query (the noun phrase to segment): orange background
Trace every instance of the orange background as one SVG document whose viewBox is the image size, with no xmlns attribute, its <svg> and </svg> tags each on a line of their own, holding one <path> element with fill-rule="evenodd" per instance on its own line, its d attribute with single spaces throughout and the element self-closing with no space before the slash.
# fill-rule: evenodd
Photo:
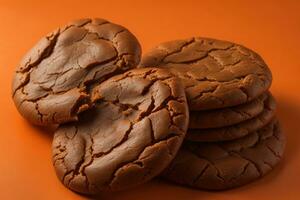
<svg viewBox="0 0 300 200">
<path fill-rule="evenodd" d="M 282 122 L 288 140 L 284 160 L 272 173 L 260 180 L 243 187 L 223 192 L 204 192 L 169 184 L 159 180 L 155 180 L 132 190 L 112 194 L 106 193 L 99 196 L 102 200 L 129 199 L 163 199 L 168 200 L 187 199 L 191 200 L 222 199 L 253 199 L 257 200 L 278 199 L 300 199 L 300 53 L 300 4 L 295 1 L 225 1 L 193 1 L 187 0 L 181 1 L 122 1 L 87 1 L 65 1 L 61 0 L 45 1 L 0 1 L 0 17 L 1 21 L 0 36 L 0 159 L 0 199 L 81 199 L 86 198 L 70 191 L 63 186 L 56 177 L 51 162 L 51 132 L 30 125 L 19 115 L 13 104 L 10 93 L 10 85 L 14 69 L 25 52 L 32 46 L 44 35 L 58 26 L 63 25 L 73 19 L 85 17 L 102 17 L 125 26 L 135 34 L 140 41 L 145 52 L 152 46 L 164 41 L 195 36 L 203 36 L 235 41 L 255 50 L 263 57 L 273 72 L 274 80 L 271 89 L 278 102 L 278 116 Z"/>
</svg>

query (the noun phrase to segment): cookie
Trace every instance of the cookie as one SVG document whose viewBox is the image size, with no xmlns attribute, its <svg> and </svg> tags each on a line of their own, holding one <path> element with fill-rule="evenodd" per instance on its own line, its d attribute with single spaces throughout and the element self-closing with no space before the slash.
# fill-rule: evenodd
<svg viewBox="0 0 300 200">
<path fill-rule="evenodd" d="M 35 124 L 40 125 L 47 125 L 67 122 L 72 121 L 76 121 L 79 113 L 92 107 L 89 95 L 89 91 L 95 82 L 100 82 L 114 75 L 135 67 L 139 63 L 141 52 L 140 45 L 134 35 L 125 28 L 102 19 L 82 19 L 71 23 L 62 28 L 59 28 L 43 38 L 27 53 L 16 70 L 12 85 L 12 93 L 13 99 L 18 110 L 26 119 Z"/>
<path fill-rule="evenodd" d="M 263 111 L 264 107 L 264 102 L 268 98 L 268 94 L 264 92 L 264 94 L 248 103 L 242 104 L 237 106 L 219 109 L 204 111 L 194 111 L 190 112 L 190 117 L 189 128 L 192 129 L 218 128 L 233 125 L 251 119 L 259 114 Z"/>
<path fill-rule="evenodd" d="M 53 143 L 53 162 L 58 178 L 69 188 L 80 193 L 93 194 L 102 191 L 110 191 L 121 190 L 135 186 L 147 181 L 162 172 L 175 156 L 184 138 L 188 124 L 188 109 L 184 89 L 179 79 L 163 69 L 148 69 L 135 69 L 109 79 L 93 89 L 92 100 L 95 104 L 95 108 L 83 113 L 78 122 L 73 122 L 69 124 L 61 125 L 55 133 Z"/>
<path fill-rule="evenodd" d="M 264 109 L 262 113 L 261 113 L 257 116 L 253 118 L 235 125 L 225 127 L 208 129 L 189 129 L 187 134 L 186 139 L 192 141 L 202 141 L 206 142 L 215 141 L 222 141 L 236 139 L 244 136 L 261 128 L 267 124 L 271 121 L 275 114 L 276 107 L 276 103 L 274 99 L 270 93 L 269 94 L 267 99 L 264 103 Z"/>
<path fill-rule="evenodd" d="M 263 176 L 274 168 L 281 159 L 284 151 L 285 141 L 285 137 L 280 128 L 278 121 L 275 120 L 263 128 L 245 137 L 232 141 L 212 143 L 187 143 L 182 147 L 174 160 L 165 172 L 163 176 L 168 179 L 177 183 L 197 188 L 211 190 L 222 190 L 240 186 L 248 183 Z"/>
<path fill-rule="evenodd" d="M 229 107 L 249 102 L 257 97 L 267 90 L 271 86 L 272 76 L 270 70 L 260 56 L 251 50 L 240 45 L 225 41 L 205 38 L 190 38 L 192 39 L 178 40 L 163 43 L 154 48 L 147 53 L 143 55 L 141 62 L 140 67 L 145 67 L 152 66 L 171 69 L 170 70 L 182 79 L 184 83 L 190 110 L 206 110 Z"/>
</svg>

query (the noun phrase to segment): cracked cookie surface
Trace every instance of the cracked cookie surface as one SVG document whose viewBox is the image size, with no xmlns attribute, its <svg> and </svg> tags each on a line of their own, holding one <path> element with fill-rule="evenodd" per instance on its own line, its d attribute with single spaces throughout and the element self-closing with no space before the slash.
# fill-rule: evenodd
<svg viewBox="0 0 300 200">
<path fill-rule="evenodd" d="M 272 80 L 272 76 L 270 70 L 260 56 L 251 50 L 240 45 L 225 41 L 198 37 L 184 40 L 177 40 L 163 43 L 154 48 L 147 53 L 143 55 L 140 66 L 138 67 L 156 67 L 167 68 L 182 79 L 185 86 L 186 93 L 190 110 L 205 110 L 228 107 L 238 105 L 252 100 L 260 95 L 269 88 Z"/>
<path fill-rule="evenodd" d="M 272 120 L 275 115 L 276 108 L 276 104 L 275 100 L 269 91 L 267 97 L 264 102 L 264 108 L 262 112 L 254 118 L 244 121 L 240 123 L 225 127 L 218 128 L 198 129 L 189 129 L 187 133 L 186 139 L 192 141 L 200 141 L 204 142 L 221 141 L 230 140 L 240 138 L 249 134 L 261 128 L 267 124 Z"/>
<path fill-rule="evenodd" d="M 25 56 L 17 68 L 13 79 L 12 88 L 13 99 L 18 110 L 26 119 L 35 124 L 40 125 L 44 125 L 57 124 L 77 120 L 77 115 L 81 112 L 90 108 L 91 104 L 89 91 L 95 82 L 100 82 L 114 75 L 135 67 L 140 62 L 141 49 L 137 39 L 126 28 L 112 23 L 103 19 L 82 19 L 70 23 L 64 27 L 59 28 L 40 40 Z"/>
<path fill-rule="evenodd" d="M 268 98 L 268 94 L 264 92 L 264 94 L 248 103 L 243 104 L 236 106 L 226 108 L 218 109 L 203 111 L 194 111 L 190 112 L 189 129 L 198 129 L 213 128 L 217 128 L 224 127 L 240 123 L 253 118 L 259 114 L 264 110 L 264 101 Z"/>
<path fill-rule="evenodd" d="M 93 88 L 92 98 L 95 108 L 80 114 L 78 122 L 74 122 L 60 126 L 55 133 L 52 146 L 53 162 L 57 175 L 64 185 L 77 192 L 89 194 L 97 193 L 104 190 L 120 190 L 140 184 L 159 174 L 171 161 L 175 156 L 183 140 L 187 130 L 189 114 L 184 89 L 179 79 L 167 71 L 160 69 L 143 68 L 145 69 L 135 69 L 113 77 Z"/>
<path fill-rule="evenodd" d="M 248 183 L 263 176 L 274 168 L 281 159 L 284 151 L 285 143 L 285 137 L 281 130 L 277 120 L 274 120 L 263 128 L 244 137 L 233 141 L 209 143 L 196 143 L 188 142 L 183 145 L 174 159 L 163 175 L 166 178 L 177 183 L 202 189 L 215 190 L 220 190 L 227 189 L 243 185 Z"/>
</svg>

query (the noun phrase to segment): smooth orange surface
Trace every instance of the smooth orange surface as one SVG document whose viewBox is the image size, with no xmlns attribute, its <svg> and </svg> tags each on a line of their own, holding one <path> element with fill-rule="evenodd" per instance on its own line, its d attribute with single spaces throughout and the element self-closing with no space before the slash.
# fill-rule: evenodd
<svg viewBox="0 0 300 200">
<path fill-rule="evenodd" d="M 145 52 L 152 46 L 164 41 L 195 36 L 203 36 L 235 41 L 255 50 L 263 57 L 272 70 L 274 79 L 271 89 L 278 102 L 278 114 L 287 136 L 287 146 L 283 162 L 264 178 L 246 186 L 224 192 L 211 192 L 199 191 L 170 184 L 160 180 L 156 180 L 129 191 L 102 194 L 98 197 L 103 200 L 130 199 L 157 200 L 161 199 L 168 200 L 186 199 L 191 200 L 222 199 L 234 200 L 238 199 L 253 200 L 281 199 L 295 200 L 300 199 L 300 56 L 300 3 L 296 1 L 225 1 L 192 1 L 188 0 L 180 1 L 128 1 L 100 1 L 75 1 L 55 1 L 0 1 L 0 17 L 1 21 L 0 36 L 0 114 L 0 199 L 82 199 L 86 198 L 70 191 L 63 186 L 56 177 L 51 162 L 51 144 L 52 136 L 51 132 L 29 124 L 21 117 L 14 106 L 10 92 L 10 85 L 14 69 L 25 52 L 30 48 L 44 35 L 58 26 L 63 25 L 73 19 L 85 17 L 102 17 L 125 26 L 135 34 L 140 41 Z"/>
</svg>

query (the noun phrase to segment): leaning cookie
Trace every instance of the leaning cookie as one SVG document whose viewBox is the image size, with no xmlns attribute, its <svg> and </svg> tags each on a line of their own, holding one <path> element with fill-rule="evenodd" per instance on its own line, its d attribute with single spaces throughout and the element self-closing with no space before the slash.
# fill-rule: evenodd
<svg viewBox="0 0 300 200">
<path fill-rule="evenodd" d="M 129 71 L 122 75 L 114 76 L 93 89 L 92 99 L 95 104 L 94 109 L 81 114 L 79 121 L 60 126 L 55 133 L 53 143 L 53 163 L 58 177 L 65 186 L 80 193 L 93 194 L 105 190 L 121 190 L 135 186 L 145 182 L 157 175 L 168 166 L 180 147 L 186 133 L 189 114 L 184 89 L 179 79 L 163 69 L 136 69 Z"/>
<path fill-rule="evenodd" d="M 56 30 L 40 40 L 27 54 L 23 59 L 17 68 L 13 79 L 12 88 L 13 99 L 18 110 L 26 119 L 35 124 L 40 125 L 47 125 L 68 122 L 77 120 L 77 115 L 81 112 L 90 108 L 91 104 L 89 91 L 95 82 L 100 82 L 114 75 L 135 67 L 139 63 L 141 52 L 140 45 L 134 35 L 129 32 L 126 28 L 112 23 L 103 19 L 82 19 L 70 23 L 64 27 Z"/>
<path fill-rule="evenodd" d="M 268 67 L 260 56 L 251 50 L 240 45 L 225 41 L 205 38 L 190 38 L 192 39 L 178 40 L 163 43 L 154 48 L 147 53 L 143 55 L 140 67 L 145 67 L 152 66 L 169 69 L 175 74 L 181 78 L 184 83 L 190 110 L 207 110 L 226 107 L 233 106 L 248 102 L 254 99 L 263 93 L 270 87 L 272 79 L 271 73 Z"/>
<path fill-rule="evenodd" d="M 163 175 L 166 178 L 177 183 L 202 189 L 215 190 L 220 190 L 227 189 L 244 185 L 263 176 L 274 168 L 281 159 L 284 151 L 285 143 L 285 137 L 280 128 L 278 121 L 274 120 L 265 127 L 243 138 L 232 141 L 213 143 L 187 143 L 180 149 L 178 154 L 174 160 Z"/>
<path fill-rule="evenodd" d="M 274 118 L 276 109 L 276 104 L 275 100 L 269 92 L 264 102 L 264 108 L 262 112 L 254 118 L 241 122 L 241 123 L 225 127 L 218 128 L 204 129 L 189 129 L 187 134 L 186 139 L 192 141 L 200 141 L 205 142 L 222 141 L 231 140 L 243 137 L 261 128 L 270 122 Z"/>
</svg>

